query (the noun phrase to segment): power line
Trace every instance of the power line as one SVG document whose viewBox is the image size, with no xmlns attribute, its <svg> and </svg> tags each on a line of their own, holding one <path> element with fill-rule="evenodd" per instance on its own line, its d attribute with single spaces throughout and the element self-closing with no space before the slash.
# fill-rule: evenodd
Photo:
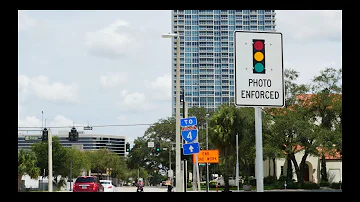
<svg viewBox="0 0 360 202">
<path fill-rule="evenodd" d="M 115 127 L 132 126 L 141 126 L 145 125 L 150 126 L 156 124 L 154 123 L 152 124 L 122 124 L 106 125 L 95 125 L 90 127 Z M 84 125 L 86 126 L 54 126 L 56 127 L 47 126 L 47 128 L 64 128 L 81 127 L 86 127 L 89 125 Z M 44 127 L 32 127 L 30 126 L 26 127 L 22 126 L 17 128 L 40 128 L 40 129 Z"/>
</svg>

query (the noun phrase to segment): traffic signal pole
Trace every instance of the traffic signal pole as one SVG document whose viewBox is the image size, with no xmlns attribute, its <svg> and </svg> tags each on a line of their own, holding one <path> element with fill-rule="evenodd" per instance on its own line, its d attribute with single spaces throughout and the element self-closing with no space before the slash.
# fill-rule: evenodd
<svg viewBox="0 0 360 202">
<path fill-rule="evenodd" d="M 50 128 L 48 131 L 48 171 L 49 169 L 48 176 L 48 192 L 53 192 L 53 188 L 52 184 L 53 186 L 52 179 L 53 179 L 52 172 L 53 174 L 52 165 L 52 132 Z"/>
</svg>

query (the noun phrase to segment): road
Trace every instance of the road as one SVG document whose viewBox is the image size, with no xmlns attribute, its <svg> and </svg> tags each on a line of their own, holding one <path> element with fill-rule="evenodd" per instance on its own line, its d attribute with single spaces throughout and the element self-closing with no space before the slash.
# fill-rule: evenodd
<svg viewBox="0 0 360 202">
<path fill-rule="evenodd" d="M 264 192 L 342 192 L 342 190 L 340 189 L 327 189 L 309 190 L 299 189 L 295 190 L 289 189 L 285 190 L 284 189 L 280 190 L 264 190 Z M 144 188 L 144 192 L 167 192 L 167 188 L 165 187 L 153 187 L 145 186 Z M 136 187 L 134 186 L 125 186 L 123 187 L 118 187 L 116 188 L 116 192 L 136 192 Z M 239 192 L 256 192 L 256 190 L 249 191 L 239 190 Z M 200 191 L 194 191 L 190 190 L 186 192 L 198 192 Z M 59 191 L 62 192 L 72 192 L 67 190 L 65 191 Z M 208 192 L 216 192 L 215 190 L 211 190 Z M 200 192 L 205 192 L 205 190 L 201 190 Z M 233 190 L 232 192 L 237 192 L 237 190 Z M 174 188 L 175 193 L 176 192 L 176 188 Z"/>
<path fill-rule="evenodd" d="M 167 189 L 164 185 L 164 187 L 146 186 L 144 188 L 144 192 L 166 192 L 167 190 Z M 121 187 L 117 187 L 116 189 L 116 192 L 136 192 L 136 189 L 138 189 L 134 186 L 125 186 Z"/>
</svg>

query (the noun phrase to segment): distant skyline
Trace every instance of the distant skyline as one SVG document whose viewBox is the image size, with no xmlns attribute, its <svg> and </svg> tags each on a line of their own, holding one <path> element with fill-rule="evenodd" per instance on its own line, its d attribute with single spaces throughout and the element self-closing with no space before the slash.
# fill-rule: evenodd
<svg viewBox="0 0 360 202">
<path fill-rule="evenodd" d="M 152 124 L 163 118 L 171 117 L 171 40 L 161 39 L 161 34 L 171 32 L 171 10 L 149 10 L 87 11 L 83 10 L 57 11 L 41 11 L 18 11 L 18 126 L 42 126 L 42 110 L 48 126 L 56 126 L 89 125 L 138 124 Z M 276 31 L 283 32 L 284 50 L 284 68 L 296 69 L 300 74 L 297 84 L 310 84 L 311 79 L 327 67 L 338 69 L 342 67 L 342 11 L 307 10 L 301 11 L 276 10 Z M 141 137 L 149 126 L 125 126 L 123 127 L 99 127 L 87 132 L 95 134 L 119 135 L 127 137 L 128 141 L 132 144 L 134 139 Z M 55 134 L 58 129 L 54 128 Z"/>
</svg>

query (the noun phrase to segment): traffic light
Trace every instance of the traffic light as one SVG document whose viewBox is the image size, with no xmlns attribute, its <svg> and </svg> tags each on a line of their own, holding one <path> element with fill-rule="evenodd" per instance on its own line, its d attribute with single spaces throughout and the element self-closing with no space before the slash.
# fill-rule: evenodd
<svg viewBox="0 0 360 202">
<path fill-rule="evenodd" d="M 128 143 L 126 143 L 126 152 L 130 152 L 130 144 Z"/>
<path fill-rule="evenodd" d="M 69 133 L 69 141 L 78 141 L 79 135 L 75 127 L 73 127 Z"/>
<path fill-rule="evenodd" d="M 48 131 L 45 127 L 42 132 L 42 140 L 43 142 L 47 142 L 48 140 Z"/>
<path fill-rule="evenodd" d="M 184 87 L 181 91 L 180 98 L 180 102 L 184 102 L 184 96 L 185 92 L 184 91 Z"/>
<path fill-rule="evenodd" d="M 157 142 L 155 146 L 155 150 L 158 154 L 161 150 L 160 145 L 160 142 Z"/>
<path fill-rule="evenodd" d="M 253 39 L 253 73 L 256 74 L 265 74 L 265 40 L 255 39 Z"/>
</svg>

